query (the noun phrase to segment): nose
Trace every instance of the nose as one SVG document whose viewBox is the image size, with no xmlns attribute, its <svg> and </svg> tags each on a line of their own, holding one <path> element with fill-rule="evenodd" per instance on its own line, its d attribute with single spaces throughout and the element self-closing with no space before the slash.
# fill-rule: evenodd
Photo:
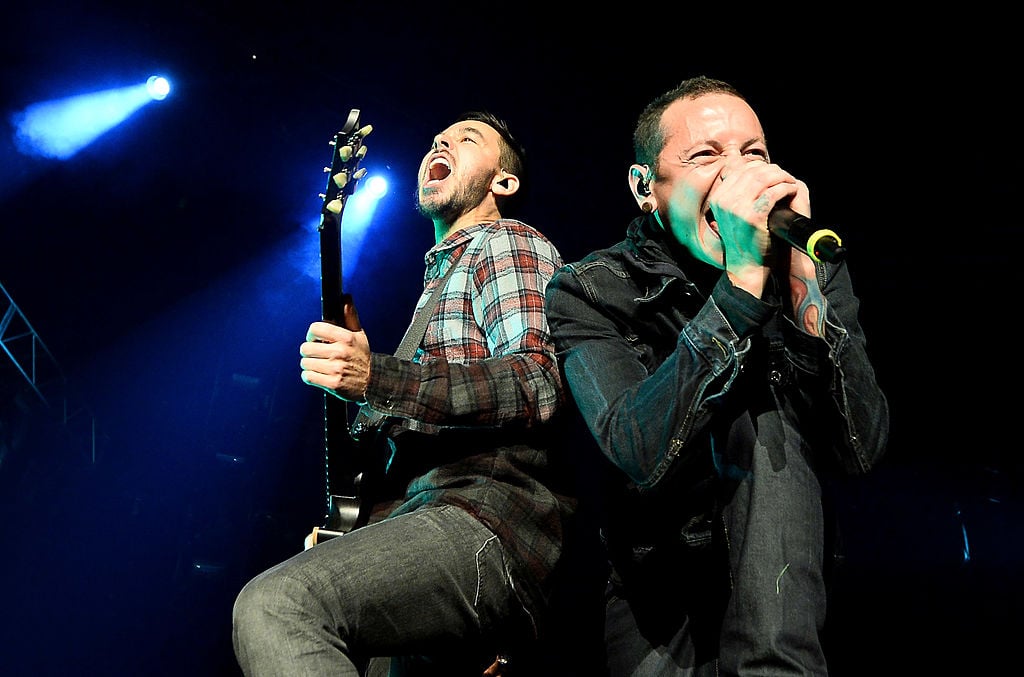
<svg viewBox="0 0 1024 677">
<path fill-rule="evenodd" d="M 450 142 L 445 134 L 439 132 L 434 138 L 431 148 L 432 150 L 436 150 L 440 148 L 446 148 L 450 147 Z"/>
<path fill-rule="evenodd" d="M 743 152 L 732 152 L 726 151 L 721 154 L 722 161 L 719 176 L 719 180 L 724 181 L 727 175 L 737 168 L 756 161 L 764 161 L 763 158 L 742 153 Z"/>
</svg>

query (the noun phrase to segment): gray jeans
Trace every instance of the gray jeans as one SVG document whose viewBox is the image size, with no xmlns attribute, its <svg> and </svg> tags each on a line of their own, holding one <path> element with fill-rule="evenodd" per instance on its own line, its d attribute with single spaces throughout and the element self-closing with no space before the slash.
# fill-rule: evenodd
<svg viewBox="0 0 1024 677">
<path fill-rule="evenodd" d="M 691 561 L 671 558 L 651 566 L 644 576 L 626 586 L 609 585 L 605 630 L 609 672 L 612 677 L 657 675 L 663 677 L 784 676 L 823 677 L 828 674 L 821 638 L 826 614 L 826 594 L 824 560 L 826 530 L 822 482 L 804 454 L 792 451 L 786 457 L 755 443 L 747 458 L 731 460 L 729 490 L 719 518 L 716 549 Z"/>
<path fill-rule="evenodd" d="M 238 663 L 247 677 L 280 676 L 360 675 L 371 657 L 392 656 L 391 675 L 463 675 L 478 677 L 499 651 L 508 651 L 512 641 L 533 636 L 531 617 L 518 598 L 502 545 L 491 531 L 460 508 L 441 505 L 371 524 L 315 546 L 256 576 L 238 593 L 233 612 L 233 644 Z"/>
</svg>

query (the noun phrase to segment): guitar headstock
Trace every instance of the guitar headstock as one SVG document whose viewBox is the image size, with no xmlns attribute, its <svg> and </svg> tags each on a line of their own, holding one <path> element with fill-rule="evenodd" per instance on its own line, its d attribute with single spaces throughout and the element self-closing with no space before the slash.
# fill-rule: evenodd
<svg viewBox="0 0 1024 677">
<path fill-rule="evenodd" d="M 325 192 L 319 195 L 323 201 L 320 229 L 323 229 L 325 218 L 340 217 L 347 199 L 354 191 L 358 182 L 366 173 L 365 168 L 359 168 L 360 161 L 365 157 L 367 148 L 362 142 L 372 130 L 372 125 L 360 125 L 360 109 L 352 109 L 342 130 L 335 134 L 330 144 L 333 148 L 331 167 L 324 167 L 325 173 L 330 173 Z"/>
<path fill-rule="evenodd" d="M 345 315 L 343 301 L 341 248 L 342 244 L 341 224 L 343 208 L 348 197 L 354 192 L 357 183 L 367 172 L 358 166 L 365 156 L 367 148 L 362 142 L 372 130 L 372 126 L 360 124 L 360 109 L 352 109 L 342 130 L 335 134 L 330 144 L 333 149 L 331 167 L 324 167 L 324 172 L 329 174 L 326 190 L 319 195 L 322 200 L 321 215 L 318 227 L 321 257 L 321 303 L 323 320 L 344 326 Z"/>
</svg>

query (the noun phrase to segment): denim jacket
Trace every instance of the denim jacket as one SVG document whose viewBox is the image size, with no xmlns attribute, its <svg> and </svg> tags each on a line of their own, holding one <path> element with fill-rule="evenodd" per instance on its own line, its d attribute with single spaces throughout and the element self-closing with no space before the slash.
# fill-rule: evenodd
<svg viewBox="0 0 1024 677">
<path fill-rule="evenodd" d="M 889 423 L 888 404 L 876 380 L 858 317 L 858 304 L 845 262 L 816 264 L 819 285 L 826 300 L 826 335 L 819 339 L 804 332 L 782 313 L 784 298 L 768 293 L 762 300 L 732 286 L 724 272 L 697 261 L 671 240 L 648 214 L 630 223 L 625 240 L 562 267 L 547 286 L 546 301 L 549 323 L 564 376 L 581 415 L 604 456 L 625 474 L 633 507 L 644 514 L 636 519 L 625 513 L 633 549 L 664 539 L 667 532 L 700 542 L 707 534 L 694 528 L 711 501 L 715 480 L 733 471 L 722 463 L 723 451 L 732 459 L 754 444 L 812 452 L 838 462 L 837 467 L 848 474 L 866 473 L 885 452 Z M 764 425 L 766 415 L 782 421 L 782 425 Z"/>
</svg>

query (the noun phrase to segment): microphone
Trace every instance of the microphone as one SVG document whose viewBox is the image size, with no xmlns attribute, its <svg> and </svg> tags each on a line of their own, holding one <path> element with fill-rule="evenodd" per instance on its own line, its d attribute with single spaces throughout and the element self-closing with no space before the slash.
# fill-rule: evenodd
<svg viewBox="0 0 1024 677">
<path fill-rule="evenodd" d="M 770 233 L 800 251 L 807 253 L 814 262 L 840 262 L 846 253 L 846 248 L 842 246 L 840 237 L 832 230 L 819 227 L 808 218 L 785 207 L 775 206 L 769 214 L 768 227 Z"/>
</svg>

